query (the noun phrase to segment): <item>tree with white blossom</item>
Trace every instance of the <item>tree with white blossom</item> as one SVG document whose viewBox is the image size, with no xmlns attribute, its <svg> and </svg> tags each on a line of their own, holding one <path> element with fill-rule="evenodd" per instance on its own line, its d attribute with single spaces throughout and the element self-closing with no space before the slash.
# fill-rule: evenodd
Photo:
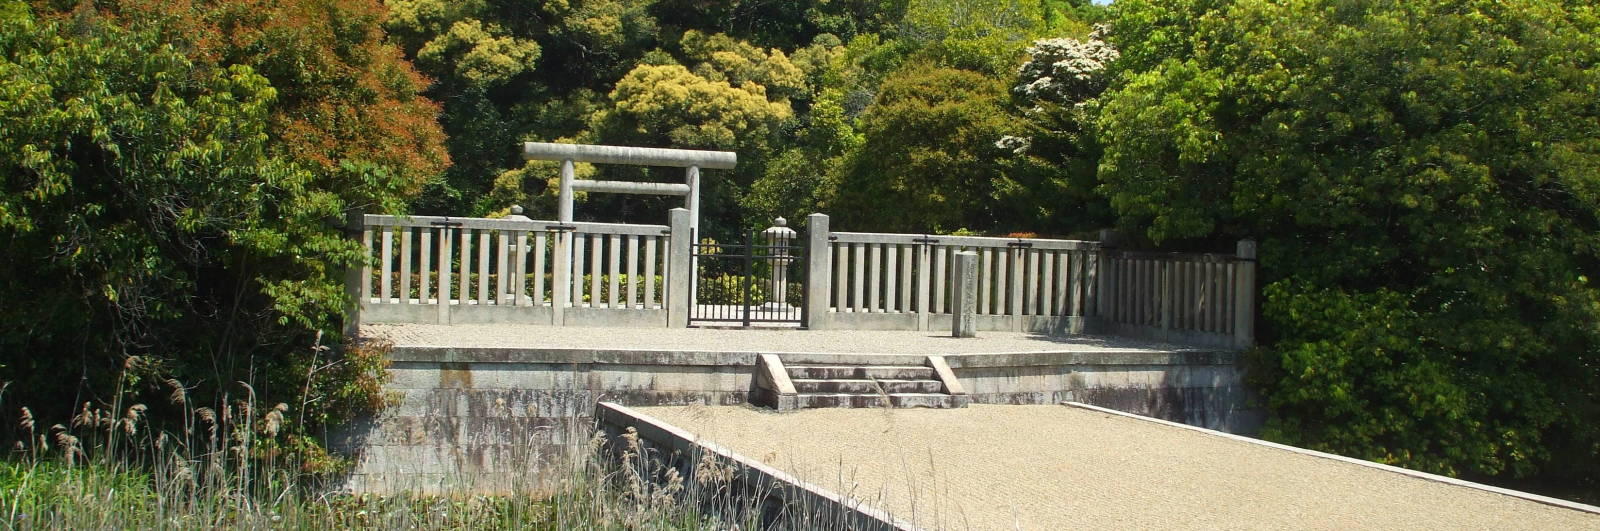
<svg viewBox="0 0 1600 531">
<path fill-rule="evenodd" d="M 1103 74 L 1109 64 L 1119 57 L 1118 51 L 1103 40 L 1105 27 L 1100 26 L 1084 41 L 1070 38 L 1039 39 L 1027 50 L 1031 59 L 1019 69 L 1019 83 L 1013 90 L 1024 98 L 1061 104 L 1081 104 L 1098 96 L 1107 87 L 1107 79 Z"/>
<path fill-rule="evenodd" d="M 1108 85 L 1107 67 L 1120 56 L 1118 51 L 1104 40 L 1106 28 L 1099 25 L 1086 39 L 1054 38 L 1036 40 L 1028 50 L 1029 60 L 1019 68 L 1011 96 L 1022 130 L 1002 138 L 994 145 L 1011 154 L 999 192 L 1022 214 L 1052 221 L 1063 227 L 1104 222 L 1109 214 L 1104 201 L 1093 193 L 1095 169 L 1100 151 L 1092 130 L 1100 95 Z"/>
</svg>

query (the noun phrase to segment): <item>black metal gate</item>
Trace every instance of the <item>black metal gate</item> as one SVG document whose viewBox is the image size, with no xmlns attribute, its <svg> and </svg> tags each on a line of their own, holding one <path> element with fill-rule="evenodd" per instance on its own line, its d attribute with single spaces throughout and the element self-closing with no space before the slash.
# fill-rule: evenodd
<svg viewBox="0 0 1600 531">
<path fill-rule="evenodd" d="M 778 225 L 761 232 L 750 232 L 743 243 L 731 244 L 697 240 L 692 245 L 691 258 L 695 273 L 693 290 L 695 294 L 689 317 L 690 326 L 698 324 L 797 326 L 805 326 L 806 266 L 804 251 L 794 230 L 786 228 L 780 217 Z"/>
</svg>

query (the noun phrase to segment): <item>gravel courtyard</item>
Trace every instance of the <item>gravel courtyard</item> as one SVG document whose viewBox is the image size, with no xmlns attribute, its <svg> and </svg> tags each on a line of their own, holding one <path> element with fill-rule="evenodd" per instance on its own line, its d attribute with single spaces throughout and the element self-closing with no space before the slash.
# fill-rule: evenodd
<svg viewBox="0 0 1600 531">
<path fill-rule="evenodd" d="M 649 407 L 636 409 L 820 486 L 860 499 L 924 527 L 946 529 L 1176 528 L 1318 529 L 1600 529 L 1600 515 L 1243 442 L 1193 431 L 1066 406 L 1009 406 L 975 405 L 965 409 L 820 409 L 783 413 L 746 406 Z"/>
</svg>

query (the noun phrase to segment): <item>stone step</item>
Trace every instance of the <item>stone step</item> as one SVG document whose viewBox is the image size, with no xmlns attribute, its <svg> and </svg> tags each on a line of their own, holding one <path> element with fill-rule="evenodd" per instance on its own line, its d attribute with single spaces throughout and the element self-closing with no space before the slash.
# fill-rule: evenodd
<svg viewBox="0 0 1600 531">
<path fill-rule="evenodd" d="M 883 380 L 855 379 L 793 379 L 792 381 L 798 393 L 811 393 L 834 394 L 838 393 L 855 394 L 878 394 L 880 384 L 885 392 L 892 394 L 914 393 L 925 394 L 938 394 L 943 392 L 943 384 L 937 380 Z"/>
<path fill-rule="evenodd" d="M 883 396 L 878 394 L 855 394 L 847 393 L 825 394 L 802 394 L 797 395 L 797 408 L 825 408 L 834 407 L 861 408 L 884 407 Z M 966 404 L 949 395 L 924 393 L 899 393 L 888 395 L 891 405 L 897 408 L 951 408 L 964 407 Z"/>
<path fill-rule="evenodd" d="M 920 366 L 856 366 L 834 365 L 787 365 L 786 369 L 791 379 L 826 380 L 938 380 L 932 368 Z"/>
</svg>

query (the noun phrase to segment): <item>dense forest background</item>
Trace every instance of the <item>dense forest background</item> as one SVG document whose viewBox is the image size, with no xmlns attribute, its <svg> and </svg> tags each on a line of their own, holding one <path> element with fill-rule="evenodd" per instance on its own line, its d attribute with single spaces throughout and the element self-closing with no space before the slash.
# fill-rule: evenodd
<svg viewBox="0 0 1600 531">
<path fill-rule="evenodd" d="M 709 173 L 702 199 L 706 230 L 714 237 L 733 237 L 742 229 L 766 227 L 778 215 L 798 220 L 810 212 L 827 211 L 844 227 L 910 231 L 995 230 L 1063 231 L 1092 229 L 1110 220 L 1104 200 L 1089 199 L 1086 183 L 1069 183 L 1067 168 L 1045 167 L 1075 153 L 1050 153 L 1047 161 L 1006 158 L 997 141 L 1055 124 L 1032 117 L 1037 97 L 1013 90 L 1034 40 L 1047 37 L 1085 38 L 1105 11 L 1085 0 L 977 1 L 840 0 L 813 2 L 620 1 L 518 2 L 417 0 L 390 2 L 385 28 L 433 84 L 423 93 L 439 102 L 453 165 L 426 187 L 414 210 L 438 215 L 490 215 L 522 202 L 535 218 L 554 219 L 554 163 L 523 162 L 518 155 L 523 140 L 728 150 L 739 152 L 738 169 Z M 582 200 L 577 215 L 599 221 L 664 222 L 667 200 L 597 194 Z M 604 171 L 609 179 L 681 180 L 681 172 L 609 167 L 580 168 L 580 172 Z"/>
<path fill-rule="evenodd" d="M 552 1 L 334 0 L 0 0 L 0 232 L 8 250 L 0 274 L 0 366 L 6 416 L 21 400 L 58 414 L 108 401 L 113 389 L 223 403 L 245 391 L 315 409 L 293 422 L 291 447 L 314 452 L 321 429 L 375 406 L 381 355 L 329 349 L 345 304 L 341 272 L 361 255 L 341 231 L 345 216 L 358 211 L 495 216 L 520 203 L 536 218 L 553 218 L 555 166 L 519 160 L 523 140 L 737 150 L 739 168 L 709 173 L 703 200 L 707 232 L 717 238 L 821 210 L 843 230 L 1074 234 L 1116 226 L 1137 245 L 1215 251 L 1242 237 L 1261 242 L 1261 327 L 1250 370 L 1270 419 L 1265 438 L 1423 470 L 1500 481 L 1531 478 L 1549 490 L 1600 484 L 1600 171 L 1600 12 L 1577 0 L 1122 0 L 1104 7 L 1080 0 Z M 579 218 L 661 223 L 670 205 L 662 199 L 601 195 L 579 199 Z M 678 172 L 579 167 L 612 179 L 677 180 Z"/>
</svg>

